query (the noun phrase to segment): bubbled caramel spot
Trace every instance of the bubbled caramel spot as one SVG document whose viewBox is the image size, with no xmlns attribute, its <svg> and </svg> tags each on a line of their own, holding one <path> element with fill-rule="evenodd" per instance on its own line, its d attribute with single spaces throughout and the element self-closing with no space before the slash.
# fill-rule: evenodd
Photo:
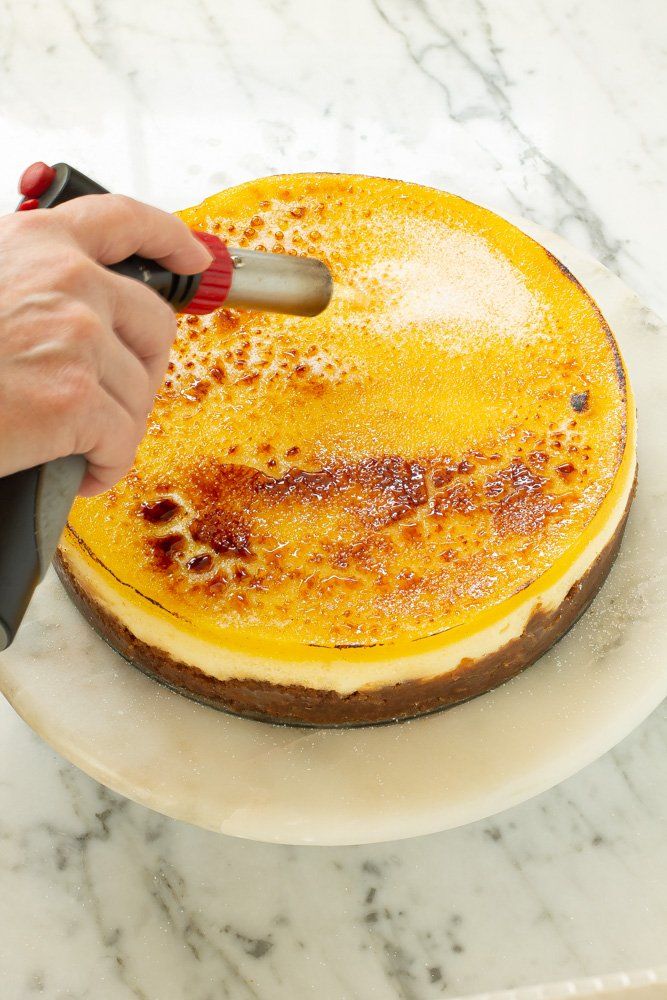
<svg viewBox="0 0 667 1000">
<path fill-rule="evenodd" d="M 189 570 L 199 573 L 204 572 L 210 568 L 212 564 L 212 557 L 206 553 L 202 553 L 188 560 L 186 565 Z"/>
<path fill-rule="evenodd" d="M 544 465 L 549 461 L 549 456 L 545 452 L 541 451 L 532 451 L 528 456 L 529 460 L 538 465 Z"/>
<path fill-rule="evenodd" d="M 477 506 L 474 489 L 461 483 L 456 483 L 435 497 L 433 503 L 433 515 L 440 517 L 449 512 L 455 511 L 462 514 L 470 514 L 476 510 Z"/>
<path fill-rule="evenodd" d="M 150 523 L 163 523 L 170 520 L 177 514 L 180 509 L 179 503 L 170 498 L 166 497 L 153 502 L 142 502 L 139 511 L 140 515 Z"/>
<path fill-rule="evenodd" d="M 200 402 L 207 394 L 211 386 L 210 382 L 206 380 L 196 380 L 183 391 L 184 398 L 191 402 Z"/>
<path fill-rule="evenodd" d="M 521 489 L 527 493 L 540 492 L 546 481 L 545 477 L 535 473 L 520 460 L 514 459 L 507 468 L 498 471 L 495 475 L 488 477 L 484 486 L 484 490 L 487 496 L 494 497 L 507 492 L 510 488 Z"/>
<path fill-rule="evenodd" d="M 544 492 L 546 478 L 535 473 L 519 460 L 515 459 L 508 467 L 487 480 L 484 488 L 487 495 L 498 500 L 491 508 L 494 526 L 499 535 L 531 535 L 543 529 L 548 515 L 554 511 L 555 505 L 553 498 Z"/>
<path fill-rule="evenodd" d="M 417 462 L 410 462 L 398 456 L 387 456 L 382 458 L 367 458 L 356 463 L 333 465 L 312 472 L 293 468 L 280 478 L 258 475 L 253 482 L 253 491 L 273 502 L 304 504 L 329 500 L 334 503 L 354 501 L 354 515 L 376 530 L 399 519 L 428 502 L 423 469 Z"/>
<path fill-rule="evenodd" d="M 250 538 L 250 529 L 241 519 L 220 508 L 213 507 L 200 517 L 193 520 L 189 526 L 190 534 L 194 540 L 210 546 L 216 553 L 246 558 L 251 555 Z"/>
<path fill-rule="evenodd" d="M 178 533 L 172 533 L 172 534 L 148 539 L 148 546 L 157 567 L 161 569 L 167 569 L 173 564 L 175 556 L 183 553 L 185 540 L 182 534 Z"/>
<path fill-rule="evenodd" d="M 446 487 L 436 491 L 431 503 L 432 515 L 436 518 L 476 514 L 478 518 L 489 518 L 497 535 L 533 535 L 542 530 L 548 516 L 562 506 L 563 498 L 556 498 L 547 488 L 548 478 L 534 471 L 517 456 L 505 467 L 499 468 L 482 481 L 474 479 L 463 481 L 455 477 L 469 472 L 467 459 L 457 464 L 450 457 L 436 461 L 432 481 L 436 487 Z M 542 453 L 531 453 L 535 464 L 541 464 Z M 485 456 L 478 455 L 478 461 L 484 461 Z"/>
</svg>

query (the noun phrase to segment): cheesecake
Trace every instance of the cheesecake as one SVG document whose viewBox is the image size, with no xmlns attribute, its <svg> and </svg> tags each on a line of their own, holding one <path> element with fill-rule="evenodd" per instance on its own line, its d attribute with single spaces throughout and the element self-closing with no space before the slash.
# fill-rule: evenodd
<svg viewBox="0 0 667 1000">
<path fill-rule="evenodd" d="M 209 316 L 181 316 L 171 358 L 132 471 L 105 495 L 75 501 L 55 562 L 62 582 L 85 617 L 122 656 L 177 691 L 229 712 L 261 720 L 310 725 L 360 725 L 414 717 L 487 692 L 529 666 L 570 628 L 600 588 L 618 551 L 633 492 L 636 469 L 634 404 L 626 370 L 612 332 L 586 290 L 548 251 L 498 215 L 453 195 L 410 183 L 353 175 L 301 174 L 269 177 L 226 190 L 179 214 L 187 224 L 252 250 L 318 257 L 330 267 L 335 289 L 330 307 L 318 317 L 306 319 L 222 308 Z"/>
</svg>

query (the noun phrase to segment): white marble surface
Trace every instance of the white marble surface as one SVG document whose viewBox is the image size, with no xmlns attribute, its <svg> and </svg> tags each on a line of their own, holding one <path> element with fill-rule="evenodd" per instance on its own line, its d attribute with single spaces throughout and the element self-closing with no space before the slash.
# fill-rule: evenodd
<svg viewBox="0 0 667 1000">
<path fill-rule="evenodd" d="M 31 159 L 68 159 L 107 185 L 175 209 L 231 182 L 282 169 L 341 169 L 393 175 L 446 187 L 506 213 L 529 216 L 596 254 L 663 314 L 667 312 L 663 241 L 667 223 L 667 8 L 661 0 L 452 2 L 443 0 L 248 0 L 241 4 L 167 0 L 3 1 L 0 13 L 0 207 L 11 209 L 16 176 Z M 60 1000 L 211 1000 L 219 998 L 424 1000 L 667 962 L 667 803 L 667 711 L 664 707 L 613 752 L 557 789 L 491 821 L 424 839 L 373 848 L 293 849 L 235 841 L 169 821 L 110 794 L 57 757 L 2 704 L 0 710 L 0 963 L 3 1000 L 43 996 Z"/>
</svg>

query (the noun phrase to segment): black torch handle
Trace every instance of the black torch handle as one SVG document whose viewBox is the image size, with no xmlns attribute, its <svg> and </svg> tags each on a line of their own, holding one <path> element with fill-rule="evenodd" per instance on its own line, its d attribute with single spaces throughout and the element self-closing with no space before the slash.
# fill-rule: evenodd
<svg viewBox="0 0 667 1000">
<path fill-rule="evenodd" d="M 23 618 L 35 588 L 46 572 L 53 556 L 73 502 L 79 490 L 86 468 L 85 458 L 80 455 L 71 455 L 0 478 L 0 652 L 11 643 Z"/>
<path fill-rule="evenodd" d="M 72 455 L 0 478 L 0 652 L 11 643 L 23 618 L 35 588 L 44 575 L 51 561 L 85 473 L 86 463 L 82 455 Z M 183 276 L 174 274 L 153 261 L 135 255 L 112 266 L 112 270 L 147 284 L 173 305 L 177 312 L 193 298 L 199 284 L 200 275 Z M 83 195 L 108 193 L 104 188 L 68 164 L 54 164 L 55 177 L 30 207 L 49 208 Z"/>
<path fill-rule="evenodd" d="M 182 311 L 195 295 L 202 275 L 178 275 L 161 266 L 154 261 L 137 255 L 133 255 L 119 263 L 108 265 L 108 269 L 146 284 L 172 305 L 175 311 Z M 40 208 L 50 208 L 75 198 L 87 195 L 109 193 L 106 189 L 67 163 L 53 164 L 55 177 L 47 189 L 37 200 Z"/>
</svg>

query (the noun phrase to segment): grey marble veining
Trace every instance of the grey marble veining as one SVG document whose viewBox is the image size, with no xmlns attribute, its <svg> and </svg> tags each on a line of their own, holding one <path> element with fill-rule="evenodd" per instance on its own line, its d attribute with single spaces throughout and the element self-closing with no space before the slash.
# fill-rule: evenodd
<svg viewBox="0 0 667 1000">
<path fill-rule="evenodd" d="M 29 161 L 68 159 L 109 186 L 176 209 L 229 183 L 277 170 L 340 169 L 403 177 L 448 188 L 506 213 L 531 217 L 599 256 L 659 312 L 667 313 L 663 239 L 667 226 L 667 9 L 661 1 L 409 0 L 251 0 L 235 5 L 203 0 L 61 0 L 2 0 L 0 9 L 0 209 L 12 209 L 17 175 Z M 0 708 L 0 958 L 3 999 L 140 1000 L 294 1000 L 315 995 L 320 1000 L 425 1000 L 667 963 L 667 804 L 667 715 L 663 707 L 612 753 L 560 787 L 492 821 L 401 844 L 339 849 L 295 849 L 236 841 L 178 824 L 110 793 L 58 758 L 3 703 Z"/>
<path fill-rule="evenodd" d="M 338 849 L 277 847 L 225 838 L 162 818 L 103 789 L 58 758 L 3 706 L 1 715 L 0 852 L 3 997 L 36 995 L 83 1000 L 253 998 L 321 997 L 330 1000 L 400 997 L 419 1000 L 649 965 L 664 961 L 667 864 L 664 848 L 667 715 L 663 708 L 607 757 L 553 791 L 492 820 L 436 836 L 380 846 Z"/>
</svg>

